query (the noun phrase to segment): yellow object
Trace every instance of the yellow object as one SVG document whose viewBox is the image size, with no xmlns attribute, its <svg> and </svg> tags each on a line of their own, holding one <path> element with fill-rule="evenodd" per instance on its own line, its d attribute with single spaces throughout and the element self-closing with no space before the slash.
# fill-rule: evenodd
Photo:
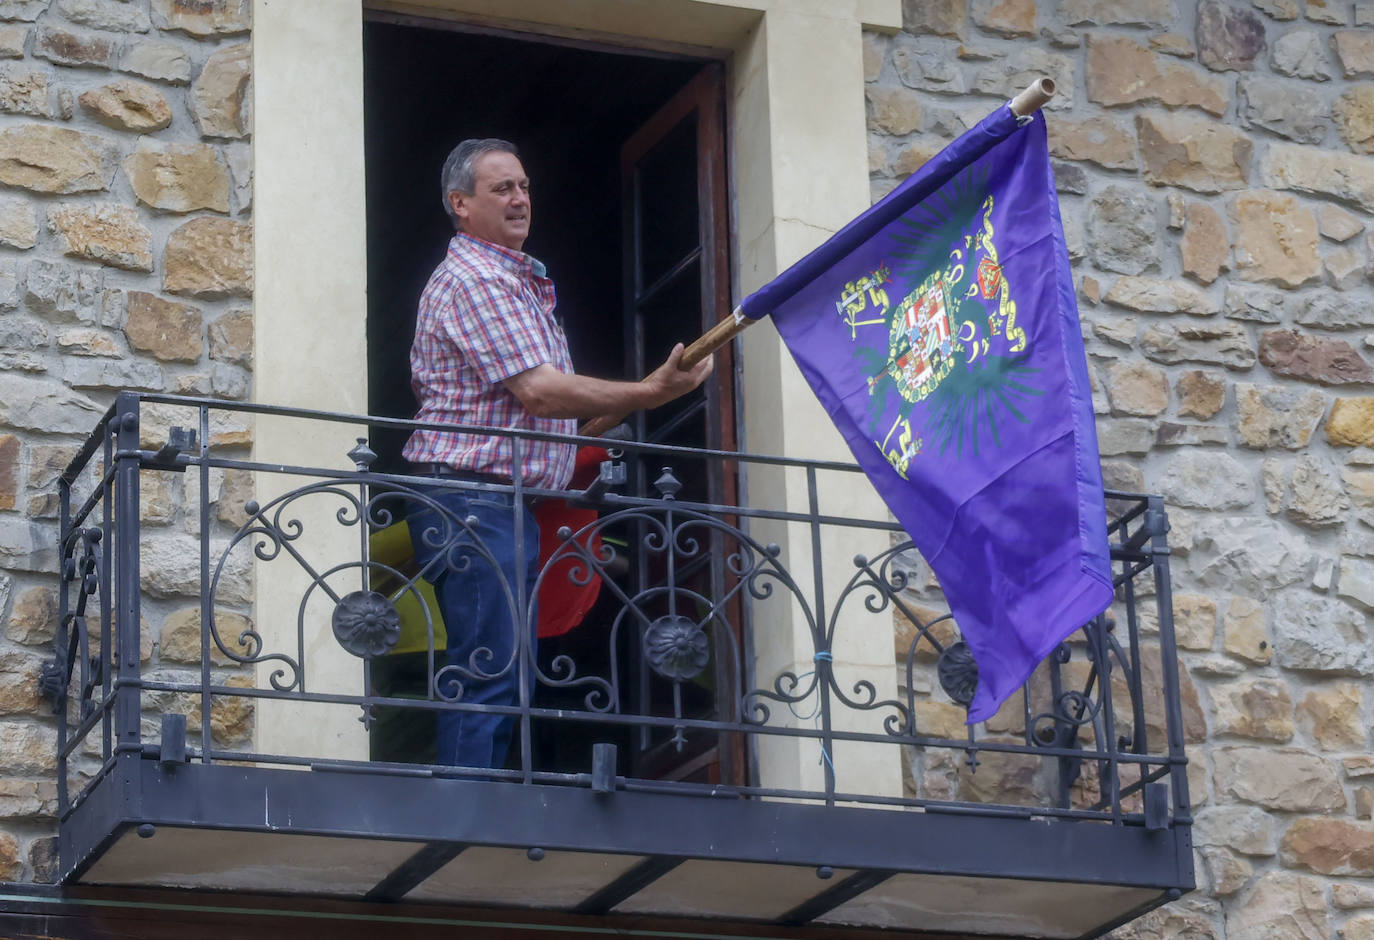
<svg viewBox="0 0 1374 940">
<path fill-rule="evenodd" d="M 447 634 L 433 585 L 423 578 L 416 578 L 412 587 L 402 587 L 386 593 L 400 615 L 401 635 L 396 645 L 387 655 L 393 655 L 426 651 L 431 647 L 425 613 L 429 612 L 433 627 L 433 649 L 440 654 L 446 649 Z M 413 567 L 414 553 L 407 524 L 404 520 L 374 532 L 369 537 L 369 552 L 372 561 L 400 571 Z M 377 587 L 385 588 L 384 582 Z"/>
</svg>

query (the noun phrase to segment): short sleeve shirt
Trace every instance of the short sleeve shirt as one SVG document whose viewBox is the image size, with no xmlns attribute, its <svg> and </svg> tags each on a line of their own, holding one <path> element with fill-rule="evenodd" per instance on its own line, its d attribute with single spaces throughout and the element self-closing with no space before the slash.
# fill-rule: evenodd
<svg viewBox="0 0 1374 940">
<path fill-rule="evenodd" d="M 573 371 L 565 335 L 554 318 L 555 291 L 541 264 L 530 256 L 459 232 L 451 241 L 445 257 L 430 278 L 421 296 L 411 354 L 412 388 L 420 406 L 416 418 L 420 422 L 453 423 L 563 434 L 576 433 L 576 420 L 540 418 L 529 413 L 502 381 L 546 362 L 565 374 Z M 421 428 L 413 432 L 402 453 L 411 462 L 446 464 L 457 469 L 523 480 L 525 485 L 554 489 L 567 487 L 575 459 L 575 445 L 521 439 L 520 473 L 515 470 L 515 442 L 509 437 Z"/>
</svg>

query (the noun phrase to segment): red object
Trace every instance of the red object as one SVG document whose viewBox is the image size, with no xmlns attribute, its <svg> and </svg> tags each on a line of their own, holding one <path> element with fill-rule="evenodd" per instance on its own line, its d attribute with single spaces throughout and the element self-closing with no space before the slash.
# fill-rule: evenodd
<svg viewBox="0 0 1374 940">
<path fill-rule="evenodd" d="M 571 506 L 565 499 L 547 499 L 538 503 L 533 510 L 540 532 L 540 551 L 539 564 L 541 571 L 557 551 L 563 548 L 564 554 L 545 574 L 537 595 L 538 614 L 537 635 L 542 638 L 562 635 L 579 625 L 598 597 L 601 585 L 601 576 L 593 574 L 587 585 L 578 584 L 569 577 L 575 569 L 584 577 L 591 570 L 580 555 L 569 553 L 557 533 L 565 525 L 575 534 L 595 521 L 599 515 L 595 509 Z M 596 479 L 601 461 L 609 459 L 609 453 L 602 447 L 587 446 L 579 449 L 570 488 L 583 489 Z M 595 556 L 602 544 L 599 532 L 594 531 L 587 535 L 578 536 L 575 540 Z"/>
</svg>

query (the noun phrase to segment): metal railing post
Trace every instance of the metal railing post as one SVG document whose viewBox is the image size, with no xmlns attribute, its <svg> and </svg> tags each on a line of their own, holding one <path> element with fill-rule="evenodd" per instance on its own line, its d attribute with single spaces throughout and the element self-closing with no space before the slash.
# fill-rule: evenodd
<svg viewBox="0 0 1374 940">
<path fill-rule="evenodd" d="M 137 763 L 141 758 L 140 632 L 141 628 L 139 523 L 139 397 L 134 393 L 125 391 L 117 395 L 113 425 L 116 436 L 115 471 L 114 548 L 117 570 L 115 586 L 114 633 L 115 648 L 114 671 L 116 676 L 114 720 L 116 740 L 117 762 L 121 766 L 126 804 L 136 801 Z M 101 656 L 110 656 L 107 648 Z"/>
</svg>

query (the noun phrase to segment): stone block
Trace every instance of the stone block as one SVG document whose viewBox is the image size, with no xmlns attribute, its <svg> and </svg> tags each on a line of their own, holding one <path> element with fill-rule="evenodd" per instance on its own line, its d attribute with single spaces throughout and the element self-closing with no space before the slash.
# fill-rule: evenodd
<svg viewBox="0 0 1374 940">
<path fill-rule="evenodd" d="M 0 58 L 15 59 L 22 59 L 25 54 L 25 46 L 30 29 L 22 25 L 0 23 Z"/>
<path fill-rule="evenodd" d="M 1116 418 L 1098 423 L 1099 454 L 1104 457 L 1131 455 L 1144 455 L 1152 448 L 1154 436 L 1150 421 L 1134 418 Z"/>
<path fill-rule="evenodd" d="M 1179 186 L 1205 193 L 1213 193 L 1244 188 L 1248 183 L 1254 143 L 1243 132 L 1204 118 L 1161 112 L 1147 112 L 1136 115 L 1136 125 L 1146 180 L 1159 185 Z"/>
<path fill-rule="evenodd" d="M 128 294 L 128 317 L 124 328 L 131 347 L 137 350 L 150 353 L 161 361 L 197 362 L 200 358 L 204 347 L 202 337 L 202 315 L 200 309 L 191 305 L 163 299 L 154 294 L 131 290 Z"/>
<path fill-rule="evenodd" d="M 971 7 L 971 15 L 974 23 L 984 30 L 1006 38 L 1031 37 L 1036 34 L 1036 5 L 1033 0 L 973 0 Z"/>
<path fill-rule="evenodd" d="M 1346 78 L 1366 78 L 1374 76 L 1374 36 L 1366 29 L 1337 31 L 1332 38 L 1332 44 L 1343 73 Z"/>
<path fill-rule="evenodd" d="M 185 85 L 190 83 L 192 69 L 189 55 L 180 46 L 170 43 L 141 40 L 139 42 L 127 44 L 119 61 L 119 70 L 175 85 Z"/>
<path fill-rule="evenodd" d="M 1374 887 L 1359 884 L 1337 883 L 1332 886 L 1332 901 L 1335 908 L 1341 910 L 1345 910 L 1374 907 Z"/>
<path fill-rule="evenodd" d="M 1374 307 L 1358 300 L 1322 292 L 1306 297 L 1296 319 L 1300 325 L 1329 330 L 1347 330 L 1374 327 Z"/>
<path fill-rule="evenodd" d="M 1094 25 L 1118 25 L 1164 27 L 1172 24 L 1174 16 L 1169 0 L 1058 0 L 1058 15 L 1069 26 Z"/>
<path fill-rule="evenodd" d="M 1175 940 L 1180 937 L 1189 940 L 1219 940 L 1220 936 L 1214 922 L 1219 919 L 1220 911 L 1216 901 L 1193 897 L 1183 899 L 1158 908 L 1113 931 L 1109 936 L 1114 940 Z"/>
<path fill-rule="evenodd" d="M 1214 785 L 1219 795 L 1282 812 L 1322 812 L 1343 811 L 1346 807 L 1346 797 L 1332 762 L 1302 749 L 1253 746 L 1225 746 L 1213 749 Z"/>
<path fill-rule="evenodd" d="M 1337 819 L 1304 818 L 1296 820 L 1284 834 L 1280 847 L 1280 857 L 1284 864 L 1328 875 L 1374 876 L 1374 827 Z"/>
<path fill-rule="evenodd" d="M 75 328 L 64 331 L 56 337 L 57 347 L 65 353 L 76 355 L 115 358 L 127 355 L 127 349 L 112 336 L 99 330 L 84 328 Z"/>
<path fill-rule="evenodd" d="M 20 476 L 22 447 L 19 439 L 13 435 L 0 433 L 0 510 L 11 510 L 16 508 Z M 2 611 L 9 594 L 9 581 L 6 577 L 0 583 L 0 609 Z"/>
<path fill-rule="evenodd" d="M 1358 153 L 1369 154 L 1374 153 L 1374 85 L 1353 86 L 1337 99 L 1333 109 L 1335 120 L 1342 137 L 1350 149 Z"/>
<path fill-rule="evenodd" d="M 0 651 L 0 716 L 35 715 L 39 713 L 43 700 L 39 694 L 38 681 L 43 658 L 25 652 L 13 651 Z"/>
<path fill-rule="evenodd" d="M 1367 732 L 1362 718 L 1363 700 L 1361 686 L 1351 682 L 1331 682 L 1311 689 L 1297 706 L 1298 721 L 1305 734 L 1323 751 L 1363 751 L 1367 745 Z"/>
<path fill-rule="evenodd" d="M 1339 600 L 1298 591 L 1280 594 L 1274 607 L 1274 628 L 1277 665 L 1290 670 L 1333 676 L 1374 676 L 1374 650 L 1370 649 L 1370 632 L 1367 616 Z"/>
<path fill-rule="evenodd" d="M 1075 90 L 1076 85 L 1074 60 L 1063 54 L 1049 51 L 1041 46 L 1021 43 L 1015 47 L 1015 51 L 1005 58 L 977 69 L 971 85 L 973 92 L 1010 98 L 1041 77 L 1048 76 L 1056 82 L 1056 94 L 1044 107 L 1049 110 L 1071 110 L 1075 103 Z"/>
<path fill-rule="evenodd" d="M 1167 379 L 1161 370 L 1147 363 L 1137 362 L 1117 362 L 1108 369 L 1108 389 L 1114 411 L 1118 413 L 1145 416 L 1153 416 L 1161 413 L 1168 407 L 1169 395 Z"/>
<path fill-rule="evenodd" d="M 244 144 L 228 144 L 223 149 L 224 156 L 229 169 L 234 190 L 236 206 L 239 213 L 247 212 L 251 208 L 253 172 L 251 150 Z"/>
<path fill-rule="evenodd" d="M 1374 564 L 1356 558 L 1343 558 L 1341 562 L 1338 595 L 1368 610 L 1374 611 Z"/>
<path fill-rule="evenodd" d="M 1258 807 L 1239 805 L 1225 805 L 1202 810 L 1197 814 L 1194 830 L 1194 840 L 1197 845 L 1207 847 L 1224 847 L 1243 855 L 1254 857 L 1274 856 L 1278 850 L 1277 824 L 1273 816 Z"/>
<path fill-rule="evenodd" d="M 1221 272 L 1229 269 L 1230 241 L 1226 227 L 1220 215 L 1209 205 L 1202 203 L 1191 203 L 1187 209 L 1186 225 L 1180 246 L 1183 270 L 1185 274 L 1205 284 L 1210 284 L 1215 281 Z M 1210 305 L 1215 308 L 1215 302 L 1211 300 Z"/>
<path fill-rule="evenodd" d="M 23 645 L 40 646 L 51 643 L 56 634 L 58 609 L 56 593 L 52 588 L 45 586 L 34 586 L 23 591 L 16 597 L 5 627 L 5 636 L 12 641 Z"/>
<path fill-rule="evenodd" d="M 1368 787 L 1356 787 L 1354 791 L 1355 814 L 1357 819 L 1368 820 L 1374 817 L 1374 788 Z M 1374 923 L 1370 923 L 1371 928 L 1374 928 Z"/>
<path fill-rule="evenodd" d="M 1179 647 L 1189 650 L 1208 650 L 1212 648 L 1216 630 L 1217 609 L 1214 601 L 1206 595 L 1188 594 L 1174 594 L 1173 603 L 1174 623 L 1176 640 Z"/>
<path fill-rule="evenodd" d="M 892 88 L 876 86 L 864 89 L 868 105 L 868 126 L 889 135 L 904 136 L 919 130 L 922 122 L 922 110 L 920 102 L 911 91 L 903 87 Z"/>
<path fill-rule="evenodd" d="M 86 434 L 90 432 L 104 409 L 86 397 L 73 392 L 59 383 L 51 380 L 0 373 L 0 426 L 60 434 Z"/>
<path fill-rule="evenodd" d="M 1135 136 L 1132 130 L 1118 122 L 1102 117 L 1078 120 L 1063 117 L 1048 125 L 1050 150 L 1054 156 L 1069 160 L 1090 162 L 1111 169 L 1137 169 L 1139 162 L 1137 157 Z"/>
<path fill-rule="evenodd" d="M 1280 193 L 1254 190 L 1236 194 L 1228 200 L 1228 210 L 1235 235 L 1236 275 L 1244 280 L 1274 283 L 1288 289 L 1321 279 L 1322 263 L 1317 251 L 1317 224 L 1315 214 L 1293 197 Z"/>
<path fill-rule="evenodd" d="M 1259 449 L 1281 448 L 1299 450 L 1306 447 L 1325 412 L 1326 396 L 1319 391 L 1282 386 L 1264 386 L 1238 382 L 1236 386 L 1236 428 L 1243 446 Z"/>
<path fill-rule="evenodd" d="M 200 607 L 185 607 L 168 615 L 161 629 L 159 652 L 161 663 L 171 662 L 197 665 L 201 664 L 202 635 Z M 252 648 L 239 640 L 253 627 L 251 621 L 240 613 L 216 608 L 214 630 L 208 637 L 211 663 L 216 666 L 232 666 L 251 656 Z M 231 658 L 230 653 L 240 659 Z"/>
<path fill-rule="evenodd" d="M 55 782 L 48 780 L 0 778 L 0 819 L 52 819 L 57 815 L 57 795 Z"/>
<path fill-rule="evenodd" d="M 1322 96 L 1317 90 L 1290 82 L 1256 75 L 1243 77 L 1238 84 L 1238 116 L 1242 127 L 1258 127 L 1303 144 L 1321 144 L 1330 125 L 1329 110 Z"/>
<path fill-rule="evenodd" d="M 164 258 L 164 290 L 173 293 L 182 293 L 209 299 L 230 296 L 250 296 L 252 289 L 252 227 L 246 223 L 210 218 L 195 218 L 176 229 L 169 237 Z"/>
<path fill-rule="evenodd" d="M 160 471 L 145 471 L 139 474 L 139 488 L 140 502 L 139 507 L 140 521 L 147 525 L 166 525 L 174 520 L 179 507 L 176 498 L 176 491 L 168 478 L 171 474 Z"/>
<path fill-rule="evenodd" d="M 870 83 L 875 81 L 880 77 L 884 60 L 890 44 L 890 38 L 866 30 L 863 34 L 863 61 L 865 82 Z"/>
<path fill-rule="evenodd" d="M 898 609 L 894 609 L 894 655 L 899 666 L 904 666 L 909 656 L 916 663 L 933 663 L 938 659 L 939 649 L 947 648 L 961 638 L 953 620 L 947 616 L 948 612 L 905 601 L 905 607 L 918 618 L 926 629 L 923 635 L 915 623 Z"/>
<path fill-rule="evenodd" d="M 201 593 L 199 540 L 188 537 L 172 535 L 164 531 L 147 534 L 140 538 L 141 566 L 141 581 L 144 591 L 157 598 L 198 597 Z M 250 598 L 250 554 L 242 543 L 229 556 L 221 575 L 214 602 L 235 605 L 247 604 Z M 227 549 L 227 543 L 217 542 L 211 545 L 212 573 Z M 207 592 L 211 586 L 207 583 L 204 588 Z"/>
<path fill-rule="evenodd" d="M 1365 229 L 1365 223 L 1353 214 L 1337 206 L 1324 202 L 1317 208 L 1319 233 L 1324 237 L 1337 242 L 1346 242 Z"/>
<path fill-rule="evenodd" d="M 943 40 L 931 35 L 910 36 L 903 34 L 895 38 L 891 55 L 895 72 L 903 85 L 909 88 L 947 94 L 963 94 L 968 90 L 964 73 L 950 53 L 949 45 Z"/>
<path fill-rule="evenodd" d="M 198 38 L 246 33 L 251 27 L 251 0 L 152 0 L 153 23 L 161 30 L 180 30 Z"/>
<path fill-rule="evenodd" d="M 251 48 L 248 43 L 220 49 L 211 55 L 193 84 L 190 101 L 192 117 L 202 136 L 221 138 L 245 138 L 252 128 L 251 70 Z M 893 131 L 891 133 L 904 134 L 911 131 Z"/>
<path fill-rule="evenodd" d="M 1216 323 L 1171 322 L 1150 326 L 1140 338 L 1140 349 L 1148 359 L 1166 364 L 1189 362 L 1220 365 L 1230 369 L 1247 370 L 1255 364 L 1257 357 L 1248 334 L 1241 325 L 1229 323 Z"/>
<path fill-rule="evenodd" d="M 1178 414 L 1182 416 L 1191 416 L 1206 420 L 1216 415 L 1224 407 L 1226 387 L 1225 377 L 1221 374 L 1192 370 L 1181 375 L 1176 383 L 1175 390 L 1178 400 Z"/>
<path fill-rule="evenodd" d="M 138 200 L 151 207 L 174 212 L 190 212 L 199 209 L 207 209 L 227 213 L 229 209 L 229 179 L 227 167 L 214 148 L 204 144 L 155 144 L 145 138 L 140 140 L 137 149 L 124 160 L 123 167 Z"/>
<path fill-rule="evenodd" d="M 152 233 L 140 220 L 138 211 L 131 207 L 114 204 L 63 204 L 52 209 L 49 214 L 49 228 L 57 236 L 58 244 L 66 255 L 136 272 L 151 272 L 153 267 Z"/>
<path fill-rule="evenodd" d="M 1201 0 L 1198 5 L 1196 28 L 1199 61 L 1207 67 L 1216 71 L 1253 69 L 1255 60 L 1266 48 L 1264 23 L 1256 13 L 1215 0 Z"/>
<path fill-rule="evenodd" d="M 1343 524 L 1351 507 L 1338 471 L 1328 459 L 1305 453 L 1297 459 L 1294 465 L 1285 511 L 1288 517 L 1299 524 L 1309 528 L 1322 528 Z"/>
<path fill-rule="evenodd" d="M 32 22 L 47 9 L 51 0 L 0 0 L 0 20 L 18 20 Z"/>
<path fill-rule="evenodd" d="M 1019 805 L 1037 805 L 1044 800 L 1044 789 L 1039 780 L 1040 758 L 1033 755 L 1002 752 L 980 752 L 979 759 L 981 765 L 976 772 L 972 772 L 965 761 L 958 764 L 957 799 L 968 802 Z"/>
<path fill-rule="evenodd" d="M 1166 314 L 1185 313 L 1202 316 L 1214 315 L 1220 311 L 1220 305 L 1214 298 L 1192 286 L 1174 279 L 1126 276 L 1118 279 L 1104 297 L 1105 302 L 1139 312 Z"/>
<path fill-rule="evenodd" d="M 1147 103 L 1158 103 L 1172 108 L 1195 107 L 1217 116 L 1226 113 L 1230 97 L 1229 82 L 1224 78 L 1181 63 L 1161 60 L 1158 55 L 1131 38 L 1091 33 L 1087 45 L 1086 85 L 1089 100 L 1109 107 Z"/>
<path fill-rule="evenodd" d="M 118 50 L 117 43 L 112 35 L 80 30 L 71 30 L 53 26 L 38 26 L 34 41 L 34 56 L 62 66 L 99 68 L 108 69 L 114 66 Z"/>
<path fill-rule="evenodd" d="M 1309 579 L 1317 561 L 1306 539 L 1285 526 L 1263 519 L 1234 517 L 1198 526 L 1188 563 L 1199 586 L 1240 593 L 1252 597 L 1269 598 L 1277 589 Z M 1285 624 L 1302 623 L 1321 617 L 1325 612 L 1308 605 L 1309 596 L 1299 594 L 1289 604 Z M 1304 661 L 1310 660 L 1308 656 L 1297 656 Z M 1342 624 L 1349 629 L 1348 619 Z M 1281 602 L 1279 611 L 1286 609 Z"/>
<path fill-rule="evenodd" d="M 1374 447 L 1374 398 L 1353 398 L 1337 397 L 1325 427 L 1327 438 L 1333 445 L 1352 447 Z"/>
<path fill-rule="evenodd" d="M 1250 322 L 1269 324 L 1278 324 L 1287 316 L 1289 294 L 1281 290 L 1239 283 L 1228 283 L 1226 289 L 1223 310 L 1228 318 Z"/>
<path fill-rule="evenodd" d="M 1293 703 L 1286 683 L 1276 679 L 1245 679 L 1233 682 L 1212 684 L 1211 691 L 1214 721 L 1213 732 L 1285 744 L 1292 739 L 1295 731 Z"/>
<path fill-rule="evenodd" d="M 1095 265 L 1104 270 L 1133 275 L 1157 267 L 1159 263 L 1159 233 L 1154 203 L 1147 195 L 1121 186 L 1107 186 L 1093 198 L 1089 215 L 1088 234 L 1092 249 L 1091 256 Z"/>
<path fill-rule="evenodd" d="M 929 33 L 961 39 L 967 38 L 967 0 L 902 0 L 903 30 L 912 33 Z"/>
<path fill-rule="evenodd" d="M 1174 505 L 1211 509 L 1241 509 L 1253 504 L 1256 493 L 1251 474 L 1229 454 L 1203 451 L 1181 453 L 1171 459 L 1163 475 L 1156 484 L 1160 492 Z"/>
<path fill-rule="evenodd" d="M 1226 911 L 1226 936 L 1232 938 L 1243 937 L 1247 940 L 1329 940 L 1330 929 L 1323 884 L 1319 879 L 1281 871 L 1272 871 L 1262 875 Z"/>
<path fill-rule="evenodd" d="M 150 20 L 146 11 L 141 5 L 117 0 L 56 0 L 56 10 L 71 22 L 101 30 L 143 33 L 150 29 Z"/>
<path fill-rule="evenodd" d="M 16 63 L 6 63 L 0 66 L 0 112 L 48 118 L 54 117 L 50 103 L 48 75 L 44 70 L 26 68 Z"/>
<path fill-rule="evenodd" d="M 37 774 L 48 775 L 55 771 L 57 744 L 56 728 L 47 724 L 41 724 L 28 720 L 13 719 L 0 722 L 0 766 L 4 766 L 11 775 Z"/>
<path fill-rule="evenodd" d="M 149 391 L 163 391 L 166 387 L 165 377 L 162 371 L 156 364 L 134 360 L 87 360 L 70 363 L 65 369 L 64 376 L 74 389 L 100 389 L 110 391 L 129 389 Z"/>
<path fill-rule="evenodd" d="M 172 426 L 199 427 L 198 411 L 189 407 L 156 403 L 143 405 L 140 414 L 140 447 L 156 449 L 166 442 Z M 212 410 L 210 416 L 210 444 L 212 448 L 245 446 L 252 443 L 251 419 L 242 414 Z M 189 475 L 187 480 L 195 479 L 197 475 Z"/>
<path fill-rule="evenodd" d="M 1374 379 L 1374 372 L 1356 348 L 1346 341 L 1302 334 L 1291 330 L 1270 330 L 1262 333 L 1260 338 L 1259 359 L 1275 374 L 1328 385 L 1367 383 Z"/>
<path fill-rule="evenodd" d="M 1288 190 L 1354 203 L 1367 212 L 1374 212 L 1374 157 L 1344 153 L 1328 149 L 1276 142 L 1268 146 L 1260 171 L 1260 176 L 1264 184 L 1273 188 Z"/>
<path fill-rule="evenodd" d="M 1276 72 L 1293 77 L 1326 82 L 1334 76 L 1334 70 L 1320 35 L 1311 29 L 1286 30 L 1277 37 L 1272 47 L 1270 59 L 1271 65 Z"/>
<path fill-rule="evenodd" d="M 1191 58 L 1196 54 L 1197 50 L 1191 39 L 1184 35 L 1173 33 L 1166 33 L 1151 36 L 1149 40 L 1149 47 L 1153 51 L 1181 58 Z"/>
<path fill-rule="evenodd" d="M 211 322 L 209 329 L 210 351 L 211 359 L 240 365 L 251 368 L 253 359 L 253 315 L 251 309 L 238 309 L 224 315 Z"/>
<path fill-rule="evenodd" d="M 80 94 L 78 100 L 83 109 L 99 122 L 114 129 L 148 133 L 166 128 L 172 121 L 172 111 L 165 97 L 157 90 L 146 84 L 130 80 L 117 80 Z"/>
<path fill-rule="evenodd" d="M 1211 886 L 1209 894 L 1214 897 L 1229 897 L 1244 887 L 1253 873 L 1253 868 L 1250 863 L 1225 849 L 1215 848 L 1201 849 L 1203 865 Z"/>
<path fill-rule="evenodd" d="M 65 128 L 34 124 L 7 127 L 0 131 L 0 183 L 44 193 L 66 194 L 107 190 L 113 179 L 117 146 L 108 139 Z"/>
</svg>

